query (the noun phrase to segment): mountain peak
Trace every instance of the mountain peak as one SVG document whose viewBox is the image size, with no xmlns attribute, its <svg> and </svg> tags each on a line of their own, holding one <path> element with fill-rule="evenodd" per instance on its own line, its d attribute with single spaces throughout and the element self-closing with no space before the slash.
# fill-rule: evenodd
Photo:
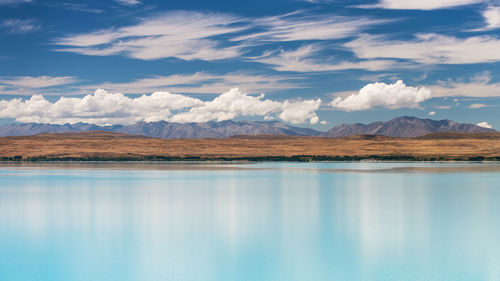
<svg viewBox="0 0 500 281">
<path fill-rule="evenodd" d="M 410 116 L 401 116 L 388 121 L 382 122 L 380 121 L 371 123 L 366 125 L 358 123 L 356 124 L 344 124 L 337 126 L 322 134 L 323 136 L 332 137 L 340 137 L 352 135 L 382 135 L 396 137 L 415 137 L 437 132 L 491 132 L 495 130 L 485 128 L 470 124 L 457 123 L 446 119 L 442 120 L 422 119 Z"/>
</svg>

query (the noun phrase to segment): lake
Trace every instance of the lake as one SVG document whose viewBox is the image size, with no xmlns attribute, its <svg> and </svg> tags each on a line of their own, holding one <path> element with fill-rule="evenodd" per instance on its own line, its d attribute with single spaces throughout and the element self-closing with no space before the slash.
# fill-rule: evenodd
<svg viewBox="0 0 500 281">
<path fill-rule="evenodd" d="M 167 280 L 265 281 L 383 280 L 500 280 L 500 163 L 429 163 L 344 162 L 340 163 L 49 163 L 0 163 L 0 281 L 33 280 L 42 281 Z"/>
</svg>

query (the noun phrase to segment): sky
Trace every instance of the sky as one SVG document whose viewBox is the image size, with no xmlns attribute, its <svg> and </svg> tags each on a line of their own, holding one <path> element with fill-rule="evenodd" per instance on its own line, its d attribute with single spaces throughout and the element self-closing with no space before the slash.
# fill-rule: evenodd
<svg viewBox="0 0 500 281">
<path fill-rule="evenodd" d="M 197 122 L 232 120 L 276 120 L 290 124 L 324 130 L 343 123 L 368 123 L 403 116 L 413 116 L 438 120 L 446 119 L 500 129 L 500 0 L 382 0 L 360 1 L 324 0 L 226 1 L 158 1 L 136 0 L 82 1 L 0 0 L 0 123 L 29 122 L 60 124 L 82 122 L 104 125 L 115 124 L 131 124 L 142 121 Z"/>
</svg>

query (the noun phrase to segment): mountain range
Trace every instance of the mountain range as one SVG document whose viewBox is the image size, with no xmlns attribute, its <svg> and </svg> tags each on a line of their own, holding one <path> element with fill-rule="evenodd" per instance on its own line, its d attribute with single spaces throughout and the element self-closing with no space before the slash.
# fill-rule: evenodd
<svg viewBox="0 0 500 281">
<path fill-rule="evenodd" d="M 283 135 L 306 136 L 341 137 L 353 135 L 383 135 L 397 137 L 415 137 L 436 132 L 494 132 L 494 130 L 471 124 L 458 123 L 448 120 L 441 120 L 421 119 L 414 117 L 400 117 L 387 121 L 380 121 L 367 124 L 344 124 L 334 127 L 326 132 L 322 132 L 309 128 L 305 128 L 287 125 L 277 121 L 231 121 L 196 123 L 171 123 L 163 121 L 155 122 L 141 122 L 131 125 L 122 125 L 102 126 L 84 123 L 58 125 L 54 124 L 22 123 L 7 124 L 0 127 L 0 136 L 15 136 L 34 135 L 44 133 L 55 133 L 97 131 L 106 131 L 160 138 L 223 138 L 238 135 Z"/>
<path fill-rule="evenodd" d="M 366 125 L 361 123 L 351 124 L 343 124 L 335 127 L 323 133 L 322 136 L 331 137 L 341 137 L 353 135 L 382 135 L 396 137 L 415 137 L 437 132 L 466 132 L 470 133 L 487 132 L 494 132 L 495 130 L 482 127 L 473 124 L 457 123 L 450 120 L 441 120 L 421 119 L 414 117 L 400 117 L 387 121 L 380 121 L 371 123 Z"/>
</svg>

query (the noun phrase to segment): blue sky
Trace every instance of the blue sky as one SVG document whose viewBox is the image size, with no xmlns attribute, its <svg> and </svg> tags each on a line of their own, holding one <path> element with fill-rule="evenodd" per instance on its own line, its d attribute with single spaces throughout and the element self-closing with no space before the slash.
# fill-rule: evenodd
<svg viewBox="0 0 500 281">
<path fill-rule="evenodd" d="M 321 0 L 309 1 L 170 1 L 123 0 L 119 1 L 28 1 L 0 0 L 0 123 L 21 122 L 65 123 L 82 122 L 105 124 L 145 121 L 200 122 L 212 120 L 277 120 L 324 130 L 341 123 L 370 122 L 406 115 L 471 123 L 485 122 L 496 129 L 500 128 L 500 3 L 496 1 L 468 0 L 428 0 L 416 1 L 394 0 L 358 1 Z"/>
</svg>

